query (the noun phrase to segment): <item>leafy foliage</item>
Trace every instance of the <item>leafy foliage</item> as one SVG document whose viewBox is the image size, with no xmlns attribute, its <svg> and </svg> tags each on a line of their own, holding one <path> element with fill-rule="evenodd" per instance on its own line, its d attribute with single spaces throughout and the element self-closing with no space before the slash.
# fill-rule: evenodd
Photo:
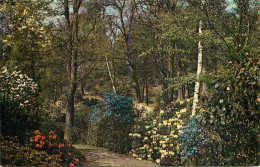
<svg viewBox="0 0 260 167">
<path fill-rule="evenodd" d="M 85 157 L 71 145 L 60 139 L 54 131 L 51 131 L 46 134 L 41 133 L 39 130 L 35 130 L 33 133 L 29 133 L 28 135 L 28 139 L 30 142 L 29 144 L 33 149 L 45 152 L 50 155 L 57 155 L 61 160 L 60 164 L 62 165 L 71 166 L 72 164 L 77 166 L 81 166 L 85 165 Z"/>
<path fill-rule="evenodd" d="M 215 86 L 211 93 L 212 93 L 208 99 L 204 101 L 199 113 L 200 117 L 190 122 L 196 121 L 196 127 L 194 123 L 186 128 L 186 137 L 184 137 L 183 150 L 185 152 L 184 159 L 189 155 L 186 163 L 190 165 L 257 165 L 259 162 L 259 154 L 259 138 L 258 134 L 259 126 L 259 112 L 258 107 L 259 103 L 258 96 L 259 91 L 257 86 L 259 70 L 256 59 L 248 56 L 243 59 L 240 64 L 236 65 L 229 63 L 230 70 L 223 73 L 212 82 Z M 188 150 L 192 150 L 194 147 L 198 147 L 191 152 L 197 154 L 192 154 Z"/>
<path fill-rule="evenodd" d="M 1 153 L 1 165 L 20 166 L 57 166 L 61 165 L 61 160 L 58 155 L 50 155 L 45 152 L 32 149 L 29 145 L 21 145 L 17 139 L 13 137 L 7 137 L 3 138 L 3 136 L 0 141 L 1 145 L 0 146 L 1 150 L 0 155 Z"/>
<path fill-rule="evenodd" d="M 0 95 L 1 127 L 2 135 L 13 136 L 20 134 L 19 137 L 23 137 L 23 134 L 31 130 L 32 129 L 37 128 L 39 124 L 39 120 L 41 119 L 41 113 L 38 107 L 37 98 L 38 87 L 36 83 L 26 75 L 21 73 L 21 71 L 16 71 L 10 72 L 4 67 L 0 74 Z"/>
<path fill-rule="evenodd" d="M 136 115 L 132 106 L 132 98 L 122 95 L 116 95 L 113 93 L 108 93 L 105 97 L 105 104 L 98 110 L 94 110 L 91 119 L 93 125 L 96 124 L 95 128 L 97 141 L 99 146 L 103 146 L 117 152 L 121 152 L 121 153 L 129 151 L 131 146 L 130 141 L 128 134 L 132 128 Z"/>
<path fill-rule="evenodd" d="M 181 159 L 180 149 L 181 143 L 179 138 L 183 133 L 183 126 L 185 122 L 185 118 L 191 113 L 186 109 L 188 108 L 179 109 L 180 106 L 172 105 L 166 110 L 159 109 L 154 111 L 157 114 L 153 116 L 148 116 L 144 118 L 137 122 L 138 124 L 137 128 L 135 128 L 133 132 L 128 135 L 133 139 L 131 152 L 132 156 L 138 159 L 142 160 L 146 160 L 153 161 L 161 165 L 167 165 L 171 166 L 176 165 L 181 165 Z M 182 100 L 181 102 L 181 107 L 185 104 Z"/>
</svg>

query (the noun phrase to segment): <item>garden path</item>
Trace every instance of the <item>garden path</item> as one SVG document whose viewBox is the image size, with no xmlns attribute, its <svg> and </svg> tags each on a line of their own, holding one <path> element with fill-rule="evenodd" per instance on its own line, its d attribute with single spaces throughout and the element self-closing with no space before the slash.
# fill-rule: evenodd
<svg viewBox="0 0 260 167">
<path fill-rule="evenodd" d="M 84 153 L 87 159 L 88 165 L 89 166 L 100 166 L 119 167 L 152 167 L 159 166 L 149 161 L 143 161 L 135 159 L 127 155 L 120 154 L 111 152 L 102 148 L 91 147 L 79 145 L 77 145 L 73 147 L 75 147 L 83 153 Z"/>
</svg>

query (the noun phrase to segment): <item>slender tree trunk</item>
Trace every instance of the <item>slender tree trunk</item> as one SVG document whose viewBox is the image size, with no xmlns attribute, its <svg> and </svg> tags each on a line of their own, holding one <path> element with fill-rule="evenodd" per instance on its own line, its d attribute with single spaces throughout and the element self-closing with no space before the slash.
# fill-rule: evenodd
<svg viewBox="0 0 260 167">
<path fill-rule="evenodd" d="M 149 89 L 148 84 L 148 78 L 146 77 L 145 79 L 146 83 L 145 81 L 146 91 L 146 104 L 148 107 L 149 103 L 149 92 L 148 87 Z"/>
<path fill-rule="evenodd" d="M 178 96 L 177 101 L 182 101 L 183 99 L 183 91 L 182 87 L 179 87 L 178 90 Z"/>
<path fill-rule="evenodd" d="M 144 93 L 145 92 L 145 83 L 144 83 L 144 85 L 142 86 L 142 92 L 141 92 L 141 101 L 143 102 L 144 101 L 144 96 L 145 96 Z M 144 81 L 145 82 L 145 81 Z"/>
<path fill-rule="evenodd" d="M 164 105 L 167 106 L 169 103 L 169 98 L 167 89 L 168 87 L 167 81 L 164 81 L 162 88 L 163 92 L 162 96 L 164 101 Z"/>
<path fill-rule="evenodd" d="M 208 94 L 208 90 L 207 83 L 203 82 L 202 81 L 202 85 L 201 96 L 207 96 Z M 207 68 L 203 67 L 202 72 L 204 75 L 206 73 L 206 69 Z"/>
<path fill-rule="evenodd" d="M 82 95 L 84 96 L 85 95 L 85 91 L 84 91 L 86 84 L 86 80 L 84 79 L 81 83 L 80 87 Z"/>
<path fill-rule="evenodd" d="M 135 69 L 133 69 L 133 79 L 135 82 L 135 86 L 134 86 L 136 94 L 137 101 L 140 103 L 142 102 L 141 94 L 140 89 L 140 87 L 137 75 Z"/>
<path fill-rule="evenodd" d="M 188 99 L 189 97 L 189 85 L 187 85 L 189 84 L 185 85 L 185 96 L 184 94 L 185 99 Z"/>
<path fill-rule="evenodd" d="M 106 54 L 105 56 L 106 62 L 108 71 L 112 84 L 113 89 L 115 96 L 117 95 L 116 92 L 116 90 L 113 77 L 112 76 L 109 65 Z"/>
<path fill-rule="evenodd" d="M 178 58 L 177 61 L 177 76 L 180 77 L 182 76 L 182 71 L 181 73 L 182 69 L 182 66 L 180 58 Z M 177 101 L 182 101 L 183 99 L 183 91 L 182 86 L 179 86 L 178 88 L 178 92 Z"/>
<path fill-rule="evenodd" d="M 189 85 L 187 83 L 185 86 L 185 96 L 184 94 L 185 99 L 188 99 L 189 97 Z M 190 103 L 188 101 L 187 106 L 187 108 L 190 108 Z"/>
<path fill-rule="evenodd" d="M 197 71 L 197 75 L 195 84 L 194 97 L 192 109 L 192 116 L 195 116 L 196 114 L 196 110 L 198 102 L 199 97 L 200 83 L 198 80 L 202 72 L 202 48 L 201 41 L 199 38 L 198 45 L 198 56 Z M 198 35 L 201 36 L 202 34 L 202 20 L 200 20 L 199 23 Z"/>
<path fill-rule="evenodd" d="M 171 78 L 174 79 L 175 75 L 174 60 L 174 55 L 170 56 L 170 67 L 171 65 L 170 74 Z M 171 88 L 170 91 L 170 102 L 174 101 L 173 100 L 174 94 L 174 88 Z"/>
</svg>

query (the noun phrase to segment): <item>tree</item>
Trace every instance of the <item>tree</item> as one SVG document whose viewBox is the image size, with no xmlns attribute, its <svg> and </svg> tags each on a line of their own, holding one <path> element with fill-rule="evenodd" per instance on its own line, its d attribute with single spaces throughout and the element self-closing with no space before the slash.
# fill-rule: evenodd
<svg viewBox="0 0 260 167">
<path fill-rule="evenodd" d="M 202 48 L 201 41 L 199 38 L 198 45 L 198 60 L 197 71 L 197 75 L 195 85 L 194 96 L 192 110 L 192 116 L 195 116 L 196 114 L 196 109 L 199 97 L 200 83 L 198 80 L 202 72 Z M 202 34 L 202 20 L 199 21 L 198 35 L 201 36 Z"/>
<path fill-rule="evenodd" d="M 74 123 L 74 99 L 76 91 L 77 85 L 77 80 L 78 60 L 78 56 L 79 36 L 79 10 L 82 4 L 82 0 L 73 0 L 72 5 L 73 10 L 72 17 L 70 17 L 70 7 L 69 2 L 68 0 L 64 0 L 64 14 L 66 21 L 66 26 L 69 39 L 68 42 L 67 62 L 68 82 L 67 98 L 66 111 L 66 119 L 65 128 L 64 139 L 66 140 L 70 140 L 71 132 L 71 128 L 73 127 Z"/>
<path fill-rule="evenodd" d="M 50 37 L 49 26 L 44 23 L 46 17 L 52 13 L 48 5 L 50 2 L 45 0 L 35 1 L 13 1 L 5 0 L 1 2 L 0 10 L 1 12 L 1 48 L 2 52 L 1 55 L 1 59 L 2 65 L 5 65 L 13 69 L 17 66 L 26 73 L 33 79 L 38 81 L 40 78 L 41 61 L 44 54 L 50 44 Z"/>
</svg>

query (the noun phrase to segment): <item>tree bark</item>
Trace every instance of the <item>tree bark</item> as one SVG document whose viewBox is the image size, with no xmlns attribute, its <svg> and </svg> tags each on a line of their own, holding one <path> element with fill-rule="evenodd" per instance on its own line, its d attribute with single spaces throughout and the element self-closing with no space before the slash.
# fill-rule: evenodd
<svg viewBox="0 0 260 167">
<path fill-rule="evenodd" d="M 84 97 L 85 93 L 84 89 L 86 85 L 86 80 L 83 80 L 80 85 L 81 92 Z"/>
<path fill-rule="evenodd" d="M 105 56 L 106 62 L 109 75 L 109 76 L 111 80 L 113 89 L 115 96 L 117 95 L 115 86 L 113 77 L 112 76 L 109 65 L 106 54 Z"/>
<path fill-rule="evenodd" d="M 145 79 L 146 83 L 145 81 L 146 91 L 146 104 L 148 107 L 149 103 L 149 92 L 148 87 L 149 89 L 148 84 L 148 78 L 146 77 Z"/>
<path fill-rule="evenodd" d="M 198 56 L 197 71 L 197 75 L 195 85 L 194 96 L 192 110 L 192 116 L 195 116 L 196 114 L 196 110 L 198 102 L 199 97 L 200 83 L 198 80 L 201 74 L 202 70 L 202 48 L 201 41 L 199 38 L 198 45 Z M 199 21 L 198 35 L 201 36 L 202 34 L 202 20 Z"/>
<path fill-rule="evenodd" d="M 136 94 L 137 101 L 140 103 L 142 103 L 141 92 L 140 91 L 140 87 L 137 75 L 135 70 L 133 67 L 133 79 L 135 82 L 135 86 L 134 87 Z"/>
<path fill-rule="evenodd" d="M 181 77 L 183 73 L 182 70 L 183 72 L 182 68 L 182 64 L 180 58 L 177 58 L 177 77 Z M 183 91 L 182 86 L 179 86 L 178 88 L 178 92 L 177 101 L 182 101 L 183 99 Z M 175 45 L 176 49 L 177 49 L 176 43 Z"/>
<path fill-rule="evenodd" d="M 69 45 L 70 51 L 68 60 L 68 65 L 69 83 L 69 87 L 67 93 L 66 115 L 65 130 L 64 135 L 64 139 L 69 141 L 71 138 L 71 130 L 74 125 L 74 103 L 75 103 L 74 99 L 76 91 L 77 85 L 77 73 L 78 63 L 77 65 L 78 54 L 77 45 L 79 41 L 78 33 L 79 15 L 79 9 L 81 5 L 82 0 L 73 0 L 73 12 L 72 25 L 70 21 L 69 5 L 69 1 L 65 0 L 64 2 L 65 6 L 65 17 L 66 19 L 69 37 Z"/>
<path fill-rule="evenodd" d="M 189 97 L 189 85 L 187 83 L 185 86 L 185 96 L 184 94 L 185 99 L 188 99 Z"/>
<path fill-rule="evenodd" d="M 168 86 L 167 81 L 164 81 L 162 87 L 163 94 L 162 95 L 164 101 L 164 105 L 167 106 L 169 104 L 169 100 L 168 89 L 167 91 Z"/>
<path fill-rule="evenodd" d="M 208 94 L 208 90 L 207 83 L 203 82 L 202 81 L 202 85 L 201 96 L 207 96 Z M 203 67 L 202 72 L 204 75 L 206 73 L 206 69 L 207 68 Z"/>
</svg>

